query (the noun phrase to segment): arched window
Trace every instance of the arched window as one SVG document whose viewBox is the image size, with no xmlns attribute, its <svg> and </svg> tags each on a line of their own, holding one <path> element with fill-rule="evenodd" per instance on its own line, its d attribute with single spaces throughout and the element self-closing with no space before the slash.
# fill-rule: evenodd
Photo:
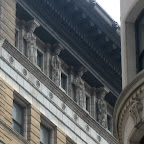
<svg viewBox="0 0 144 144">
<path fill-rule="evenodd" d="M 136 51 L 137 59 L 137 72 L 138 72 L 144 69 L 144 10 L 143 10 L 136 21 L 136 43 L 137 47 Z"/>
</svg>

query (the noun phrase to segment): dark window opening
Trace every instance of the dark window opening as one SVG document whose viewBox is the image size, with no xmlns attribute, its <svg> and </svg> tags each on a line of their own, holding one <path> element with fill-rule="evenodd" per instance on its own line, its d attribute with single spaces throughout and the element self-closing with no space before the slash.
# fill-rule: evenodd
<svg viewBox="0 0 144 144">
<path fill-rule="evenodd" d="M 28 57 L 27 50 L 27 43 L 25 39 L 23 39 L 23 44 L 24 54 L 27 58 Z"/>
<path fill-rule="evenodd" d="M 140 142 L 140 144 L 144 144 L 144 135 Z"/>
<path fill-rule="evenodd" d="M 16 30 L 15 35 L 15 46 L 18 50 L 18 48 L 19 44 L 18 46 L 19 40 L 19 34 L 18 30 Z"/>
<path fill-rule="evenodd" d="M 61 73 L 61 86 L 66 92 L 67 90 L 67 76 L 63 73 Z"/>
<path fill-rule="evenodd" d="M 107 115 L 107 120 L 108 130 L 112 132 L 112 117 L 111 116 Z"/>
<path fill-rule="evenodd" d="M 42 69 L 43 56 L 43 54 L 41 52 L 37 51 L 37 65 Z"/>
<path fill-rule="evenodd" d="M 136 29 L 136 47 L 137 45 L 136 52 L 136 58 L 137 72 L 138 72 L 144 69 L 144 10 L 143 10 L 136 21 L 136 25 L 135 23 Z"/>
<path fill-rule="evenodd" d="M 90 97 L 88 96 L 86 96 L 86 109 L 89 113 L 90 111 Z"/>
</svg>

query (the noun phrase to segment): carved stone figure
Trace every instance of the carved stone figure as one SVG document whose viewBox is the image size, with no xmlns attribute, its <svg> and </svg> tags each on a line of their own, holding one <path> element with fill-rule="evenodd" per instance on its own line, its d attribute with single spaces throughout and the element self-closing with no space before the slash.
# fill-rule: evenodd
<svg viewBox="0 0 144 144">
<path fill-rule="evenodd" d="M 36 38 L 34 34 L 35 29 L 40 25 L 34 20 L 30 20 L 32 21 L 28 21 L 27 24 L 27 28 L 28 32 L 27 33 L 24 37 L 25 41 L 26 39 L 27 45 L 27 53 L 28 59 L 32 62 L 36 64 L 37 62 L 37 53 L 36 42 Z"/>
<path fill-rule="evenodd" d="M 74 81 L 74 83 L 76 90 L 76 100 L 77 104 L 81 106 L 83 108 L 84 108 L 85 98 L 85 93 L 84 95 L 85 88 L 84 87 L 84 83 L 82 79 L 83 78 L 81 78 L 84 73 L 85 71 L 86 73 L 86 69 L 82 67 L 82 69 L 81 67 L 78 71 L 78 73 Z"/>
<path fill-rule="evenodd" d="M 103 88 L 99 88 L 98 90 L 100 98 L 99 98 L 97 102 L 98 112 L 98 122 L 105 128 L 107 128 L 107 105 L 104 99 L 106 94 L 109 92 L 105 87 L 101 87 Z"/>
<path fill-rule="evenodd" d="M 60 84 L 60 76 L 61 72 L 60 74 L 61 70 L 61 62 L 58 56 L 63 48 L 59 46 L 56 45 L 55 48 L 52 58 L 51 62 L 52 70 L 52 79 L 57 86 L 61 85 Z"/>
<path fill-rule="evenodd" d="M 36 41 L 36 37 L 32 34 L 34 33 L 27 33 L 25 37 L 25 39 L 27 43 L 27 53 L 28 59 L 32 62 L 36 64 L 37 62 L 37 56 Z"/>
</svg>

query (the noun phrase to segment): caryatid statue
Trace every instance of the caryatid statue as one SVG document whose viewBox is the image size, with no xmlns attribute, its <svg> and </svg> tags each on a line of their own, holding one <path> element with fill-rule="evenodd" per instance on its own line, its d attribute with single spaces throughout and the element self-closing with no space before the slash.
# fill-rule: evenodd
<svg viewBox="0 0 144 144">
<path fill-rule="evenodd" d="M 61 67 L 61 62 L 58 55 L 60 54 L 61 50 L 65 49 L 61 46 L 63 45 L 57 44 L 54 45 L 54 50 L 53 55 L 51 60 L 52 72 L 52 80 L 58 87 L 60 85 L 60 81 Z"/>
<path fill-rule="evenodd" d="M 27 45 L 27 54 L 28 58 L 32 63 L 36 64 L 37 62 L 37 55 L 36 40 L 36 36 L 34 34 L 35 29 L 40 26 L 40 24 L 34 20 L 29 20 L 31 21 L 28 21 L 26 25 L 27 29 L 27 33 L 24 37 L 25 41 L 26 39 Z"/>
<path fill-rule="evenodd" d="M 83 108 L 84 108 L 85 100 L 85 91 L 84 82 L 81 77 L 82 77 L 82 76 L 87 70 L 83 67 L 81 67 L 78 71 L 78 72 L 75 78 L 74 82 L 76 93 L 76 100 L 77 104 L 81 106 Z"/>
<path fill-rule="evenodd" d="M 98 122 L 105 128 L 107 128 L 107 105 L 104 99 L 107 93 L 109 93 L 109 90 L 105 87 L 100 87 L 102 88 L 98 88 L 97 91 L 99 95 L 99 98 L 97 102 L 98 112 Z"/>
</svg>

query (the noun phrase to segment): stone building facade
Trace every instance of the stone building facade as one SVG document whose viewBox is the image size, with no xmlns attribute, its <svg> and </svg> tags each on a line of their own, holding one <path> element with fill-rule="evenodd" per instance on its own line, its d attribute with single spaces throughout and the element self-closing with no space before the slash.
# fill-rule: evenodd
<svg viewBox="0 0 144 144">
<path fill-rule="evenodd" d="M 0 143 L 5 144 L 114 144 L 118 143 L 117 139 L 113 136 L 113 128 L 112 124 L 113 116 L 113 107 L 120 90 L 121 77 L 120 62 L 120 44 L 119 29 L 116 24 L 97 4 L 92 1 L 83 1 L 81 6 L 76 0 L 61 0 L 58 2 L 50 0 L 0 0 L 0 86 Z M 90 7 L 96 16 L 88 12 Z M 103 27 L 98 23 L 103 21 Z M 117 56 L 110 56 L 113 52 Z M 69 22 L 69 17 L 74 20 Z M 96 49 L 97 45 L 101 49 Z M 100 20 L 95 20 L 96 17 Z"/>
<path fill-rule="evenodd" d="M 143 144 L 144 142 L 144 87 L 144 83 L 143 58 L 143 28 L 144 12 L 143 14 L 144 8 L 144 1 L 138 0 L 121 0 L 121 43 L 122 49 L 121 47 L 122 55 L 122 82 L 123 90 L 120 96 L 119 97 L 115 107 L 114 118 L 114 127 L 116 136 L 119 140 L 121 144 Z"/>
</svg>

